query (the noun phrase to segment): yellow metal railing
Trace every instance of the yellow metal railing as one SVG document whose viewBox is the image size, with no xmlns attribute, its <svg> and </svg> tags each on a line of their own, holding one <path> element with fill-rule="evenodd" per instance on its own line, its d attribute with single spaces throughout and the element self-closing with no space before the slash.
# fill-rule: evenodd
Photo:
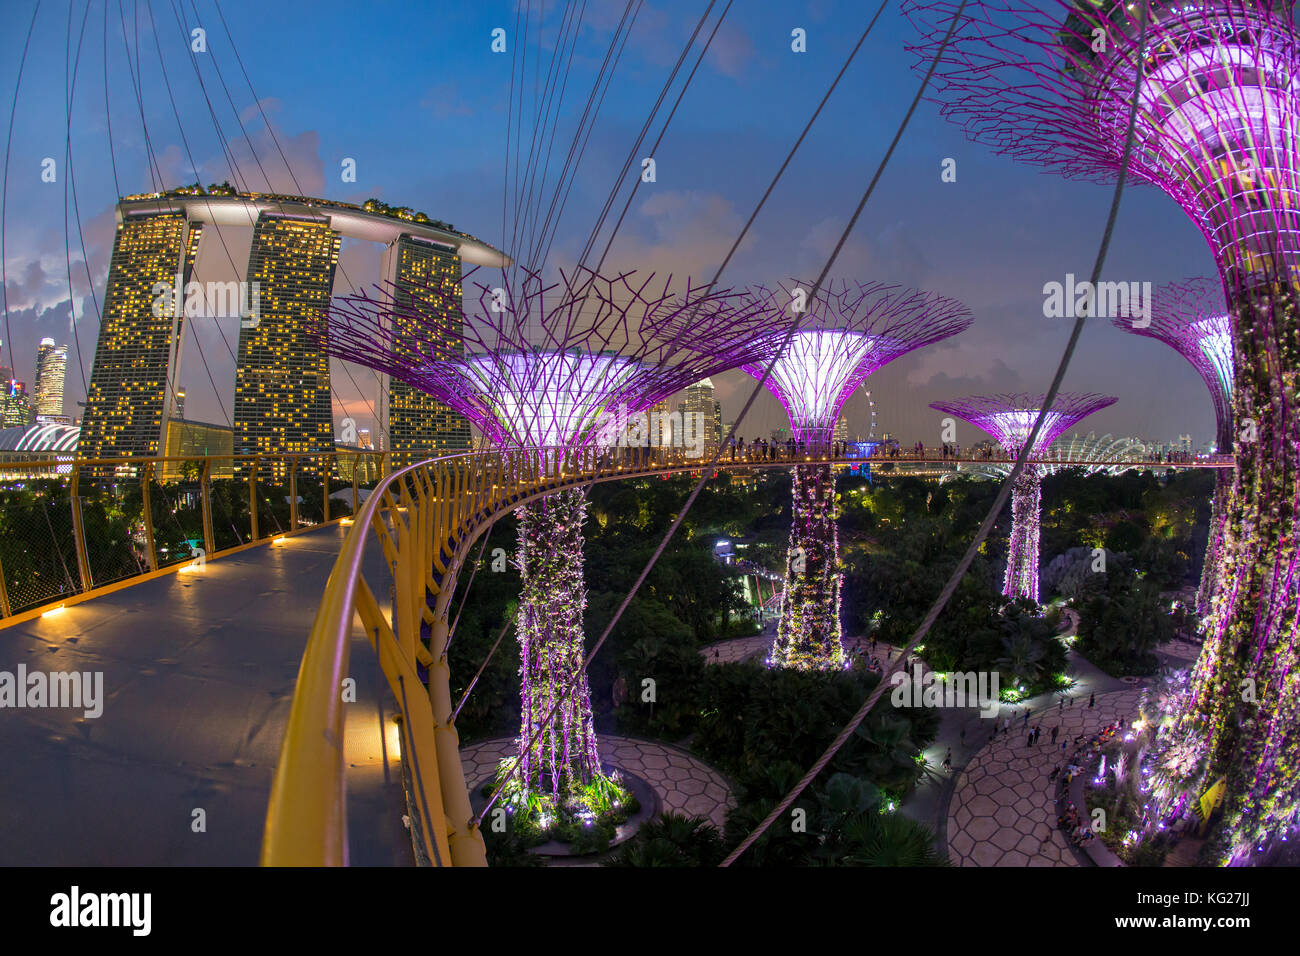
<svg viewBox="0 0 1300 956">
<path fill-rule="evenodd" d="M 471 825 L 472 813 L 460 758 L 446 655 L 449 605 L 459 572 L 477 538 L 500 517 L 519 506 L 563 488 L 642 475 L 703 470 L 711 458 L 688 457 L 679 448 L 616 448 L 602 452 L 548 448 L 506 453 L 476 453 L 451 456 L 406 466 L 386 476 L 362 506 L 327 582 L 302 661 L 268 810 L 261 857 L 262 865 L 346 865 L 348 859 L 342 684 L 347 675 L 354 622 L 359 617 L 399 707 L 403 756 L 412 784 L 419 835 L 426 856 L 436 866 L 481 866 L 487 863 L 482 835 Z M 901 460 L 835 457 L 782 447 L 723 451 L 718 470 L 782 467 L 804 463 L 885 464 Z M 391 578 L 392 608 L 387 618 L 373 590 L 361 574 L 363 552 L 371 534 L 382 549 Z"/>
<path fill-rule="evenodd" d="M 0 464 L 0 626 L 25 619 L 62 603 L 81 601 L 109 587 L 116 587 L 267 541 L 279 535 L 337 521 L 356 512 L 362 489 L 379 481 L 391 467 L 392 453 L 338 451 L 314 454 L 78 459 L 70 455 L 15 455 Z M 351 488 L 352 508 L 331 502 L 331 495 Z M 310 498 L 300 482 L 306 476 L 310 481 Z M 288 500 L 281 505 L 272 500 L 273 491 Z"/>
<path fill-rule="evenodd" d="M 482 836 L 470 824 L 472 813 L 459 753 L 446 655 L 449 605 L 459 571 L 473 543 L 498 518 L 514 508 L 563 488 L 645 474 L 699 470 L 707 463 L 670 448 L 621 448 L 601 453 L 556 449 L 452 456 L 402 468 L 384 479 L 362 506 L 327 583 L 302 662 L 268 811 L 262 853 L 263 865 L 345 865 L 347 861 L 346 788 L 343 753 L 345 714 L 341 691 L 347 671 L 354 618 L 359 618 L 377 654 L 400 711 L 403 756 L 412 782 L 423 849 L 433 865 L 480 866 L 487 864 Z M 391 577 L 393 604 L 389 620 L 360 571 L 364 548 L 371 533 L 382 548 Z M 719 463 L 723 467 L 751 467 L 757 462 L 741 459 Z M 427 684 L 419 678 L 420 667 L 427 673 Z"/>
</svg>

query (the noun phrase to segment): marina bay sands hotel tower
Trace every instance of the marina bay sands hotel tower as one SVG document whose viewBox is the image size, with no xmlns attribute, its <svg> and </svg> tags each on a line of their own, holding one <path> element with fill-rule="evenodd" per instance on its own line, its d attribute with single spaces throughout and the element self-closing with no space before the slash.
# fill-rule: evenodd
<svg viewBox="0 0 1300 956">
<path fill-rule="evenodd" d="M 239 327 L 232 417 L 234 455 L 332 452 L 335 442 L 329 359 L 315 345 L 308 331 L 329 304 L 343 236 L 384 243 L 383 279 L 401 288 L 437 285 L 458 301 L 462 262 L 499 267 L 509 260 L 486 244 L 407 208 L 395 209 L 373 200 L 362 206 L 301 197 L 191 188 L 122 199 L 117 208 L 117 226 L 98 341 L 78 447 L 81 459 L 160 456 L 166 453 L 169 424 L 180 418 L 176 395 L 186 320 L 209 314 Z M 430 455 L 469 448 L 469 423 L 445 406 L 399 382 L 383 382 L 380 391 L 380 433 L 388 432 L 392 452 Z M 202 283 L 198 298 L 185 288 L 193 279 L 201 241 L 212 227 L 252 227 L 252 243 L 244 282 Z M 402 349 L 404 329 L 394 328 L 394 348 Z"/>
</svg>

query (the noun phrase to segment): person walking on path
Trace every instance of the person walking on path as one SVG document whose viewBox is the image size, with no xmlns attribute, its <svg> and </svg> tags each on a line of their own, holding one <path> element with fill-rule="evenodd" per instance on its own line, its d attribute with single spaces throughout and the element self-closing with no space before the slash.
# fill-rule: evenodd
<svg viewBox="0 0 1300 956">
<path fill-rule="evenodd" d="M 1089 705 L 1089 709 L 1093 708 L 1095 704 L 1095 692 L 1090 693 Z"/>
<path fill-rule="evenodd" d="M 1051 742 L 1054 746 L 1056 744 L 1059 732 L 1059 726 L 1054 726 L 1051 730 Z"/>
<path fill-rule="evenodd" d="M 1029 722 L 1030 712 L 1027 706 L 1024 712 L 1023 719 L 1024 727 L 1028 727 Z"/>
<path fill-rule="evenodd" d="M 952 757 L 951 750 L 949 747 L 942 764 L 945 771 L 951 771 L 952 767 Z"/>
</svg>

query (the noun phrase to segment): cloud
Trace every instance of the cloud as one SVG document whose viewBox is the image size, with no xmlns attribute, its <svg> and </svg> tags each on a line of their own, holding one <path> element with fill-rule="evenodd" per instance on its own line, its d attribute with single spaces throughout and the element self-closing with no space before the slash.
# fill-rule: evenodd
<svg viewBox="0 0 1300 956">
<path fill-rule="evenodd" d="M 430 110 L 437 119 L 444 120 L 459 116 L 470 116 L 475 112 L 461 93 L 457 82 L 453 80 L 440 82 L 429 88 L 419 102 L 420 108 Z"/>
<path fill-rule="evenodd" d="M 748 75 L 750 64 L 755 52 L 754 46 L 747 32 L 735 22 L 729 20 L 723 23 L 713 38 L 706 58 L 708 63 L 721 74 L 736 79 Z"/>
</svg>

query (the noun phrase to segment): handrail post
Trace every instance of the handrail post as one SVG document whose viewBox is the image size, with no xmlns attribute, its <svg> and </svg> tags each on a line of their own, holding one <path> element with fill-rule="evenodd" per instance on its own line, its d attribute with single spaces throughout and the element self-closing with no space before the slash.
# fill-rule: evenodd
<svg viewBox="0 0 1300 956">
<path fill-rule="evenodd" d="M 72 521 L 72 529 L 82 592 L 89 591 L 93 585 L 85 539 L 82 510 L 78 489 L 80 468 L 73 468 L 70 486 L 70 505 Z"/>
<path fill-rule="evenodd" d="M 3 564 L 0 560 L 0 616 L 7 617 L 11 616 L 12 612 L 9 600 L 4 574 Z"/>
<path fill-rule="evenodd" d="M 322 487 L 323 516 L 322 523 L 328 523 L 330 519 L 330 509 L 329 502 L 330 490 L 329 486 L 334 462 L 337 458 L 337 452 L 322 461 L 320 468 Z"/>
<path fill-rule="evenodd" d="M 211 483 L 211 457 L 205 457 L 203 461 L 203 468 L 201 480 L 201 509 L 205 552 L 212 555 L 215 551 L 212 512 Z"/>
<path fill-rule="evenodd" d="M 289 462 L 289 494 L 290 516 L 290 532 L 297 530 L 298 525 L 297 466 L 298 460 L 297 456 L 292 456 Z"/>
<path fill-rule="evenodd" d="M 251 462 L 249 472 L 248 486 L 250 513 L 250 528 L 251 534 L 250 541 L 257 541 L 259 537 L 259 529 L 256 488 L 257 474 L 260 462 L 260 455 L 253 455 Z"/>
<path fill-rule="evenodd" d="M 354 457 L 352 492 L 352 514 L 355 519 L 359 506 L 359 470 L 362 456 L 358 452 Z"/>
<path fill-rule="evenodd" d="M 434 735 L 444 810 L 450 832 L 448 836 L 453 866 L 487 866 L 486 850 L 482 835 L 477 828 L 470 826 L 473 814 L 459 751 L 459 739 L 452 716 L 454 708 L 449 685 L 450 671 L 445 652 L 449 637 L 447 616 L 453 588 L 444 588 L 435 599 L 429 651 L 433 659 L 428 668 L 428 690 L 435 721 Z"/>
<path fill-rule="evenodd" d="M 154 571 L 158 570 L 158 565 L 155 542 L 151 503 L 151 486 L 153 471 L 153 461 L 144 464 L 141 476 L 143 512 L 145 526 L 147 554 L 150 570 Z"/>
</svg>

